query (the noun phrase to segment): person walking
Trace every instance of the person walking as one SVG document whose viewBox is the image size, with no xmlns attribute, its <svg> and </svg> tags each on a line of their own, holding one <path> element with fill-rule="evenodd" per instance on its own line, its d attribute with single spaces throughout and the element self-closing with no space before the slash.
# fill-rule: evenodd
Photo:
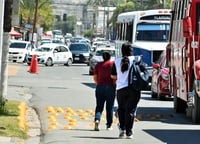
<svg viewBox="0 0 200 144">
<path fill-rule="evenodd" d="M 99 131 L 99 126 L 101 117 L 104 107 L 105 101 L 106 103 L 106 116 L 107 124 L 106 122 L 107 128 L 107 130 L 112 130 L 113 116 L 113 111 L 115 96 L 115 88 L 113 84 L 113 81 L 110 76 L 111 74 L 111 69 L 114 62 L 115 61 L 110 61 L 111 56 L 109 52 L 103 52 L 103 62 L 100 62 L 96 64 L 94 71 L 94 80 L 97 86 L 96 87 L 95 93 L 96 97 L 96 104 L 95 115 L 94 122 L 95 120 L 95 125 L 94 129 L 95 131 Z"/>
<path fill-rule="evenodd" d="M 131 56 L 133 51 L 130 43 L 124 43 L 122 46 L 122 57 L 116 59 L 113 65 L 111 72 L 111 78 L 115 80 L 116 80 L 116 88 L 118 107 L 119 127 L 119 132 L 120 130 L 119 137 L 120 138 L 125 138 L 125 136 L 130 139 L 134 138 L 133 137 L 133 130 L 132 132 L 134 122 L 135 114 L 137 107 L 137 105 L 140 99 L 140 91 L 137 91 L 129 87 L 128 86 L 128 78 L 129 70 L 135 58 L 134 56 Z"/>
</svg>

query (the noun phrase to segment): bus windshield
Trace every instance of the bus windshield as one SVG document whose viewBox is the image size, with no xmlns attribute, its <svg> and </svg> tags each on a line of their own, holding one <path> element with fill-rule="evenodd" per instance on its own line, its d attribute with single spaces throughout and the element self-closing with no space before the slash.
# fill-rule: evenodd
<svg viewBox="0 0 200 144">
<path fill-rule="evenodd" d="M 137 25 L 136 40 L 137 41 L 154 41 L 158 42 L 162 41 L 164 42 L 168 41 L 169 36 L 169 32 L 170 26 L 169 24 L 155 24 L 145 23 L 141 23 Z"/>
</svg>

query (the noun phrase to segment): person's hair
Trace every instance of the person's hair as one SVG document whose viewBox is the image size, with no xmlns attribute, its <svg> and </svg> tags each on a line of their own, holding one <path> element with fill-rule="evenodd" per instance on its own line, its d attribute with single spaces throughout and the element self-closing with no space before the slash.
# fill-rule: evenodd
<svg viewBox="0 0 200 144">
<path fill-rule="evenodd" d="M 129 66 L 129 61 L 128 56 L 131 56 L 132 54 L 132 48 L 130 43 L 124 43 L 122 46 L 122 58 L 123 56 L 121 63 L 121 69 L 122 73 L 128 70 Z"/>
<path fill-rule="evenodd" d="M 111 54 L 110 53 L 105 51 L 104 53 L 103 51 L 103 58 L 104 62 L 110 60 Z"/>
</svg>

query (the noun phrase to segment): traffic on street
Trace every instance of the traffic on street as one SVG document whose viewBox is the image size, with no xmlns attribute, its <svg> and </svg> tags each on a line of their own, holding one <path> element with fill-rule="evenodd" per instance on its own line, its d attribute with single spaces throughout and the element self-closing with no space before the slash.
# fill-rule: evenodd
<svg viewBox="0 0 200 144">
<path fill-rule="evenodd" d="M 2 0 L 0 7 L 0 144 L 96 144 L 197 144 L 200 140 L 200 37 L 200 0 Z"/>
<path fill-rule="evenodd" d="M 198 125 L 193 124 L 191 120 L 183 114 L 176 114 L 173 108 L 173 98 L 167 98 L 164 100 L 152 99 L 150 90 L 142 92 L 141 100 L 140 100 L 135 121 L 134 132 L 134 137 L 132 140 L 128 139 L 118 139 L 118 120 L 117 116 L 114 116 L 113 130 L 110 131 L 106 130 L 105 112 L 104 111 L 100 125 L 100 131 L 94 131 L 94 120 L 95 98 L 95 84 L 92 76 L 88 74 L 89 66 L 86 64 L 74 64 L 70 67 L 66 67 L 61 64 L 57 64 L 52 67 L 47 67 L 41 64 L 38 65 L 38 74 L 35 74 L 28 72 L 30 65 L 19 63 L 9 63 L 9 68 L 10 74 L 8 84 L 9 87 L 17 91 L 19 87 L 25 89 L 24 97 L 31 95 L 28 105 L 35 109 L 40 119 L 41 127 L 40 144 L 48 144 L 50 143 L 55 144 L 77 143 L 85 144 L 92 143 L 104 144 L 102 143 L 122 144 L 120 143 L 129 144 L 135 143 L 138 144 L 175 144 L 179 143 L 190 144 L 198 144 L 200 129 Z"/>
</svg>

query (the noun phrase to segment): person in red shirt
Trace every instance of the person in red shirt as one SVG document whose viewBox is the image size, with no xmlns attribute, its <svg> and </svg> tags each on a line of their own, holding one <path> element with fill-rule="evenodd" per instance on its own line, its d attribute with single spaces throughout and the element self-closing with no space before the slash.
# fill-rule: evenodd
<svg viewBox="0 0 200 144">
<path fill-rule="evenodd" d="M 95 127 L 94 129 L 95 131 L 99 131 L 99 125 L 101 116 L 104 108 L 104 104 L 106 103 L 106 116 L 107 124 L 106 122 L 107 128 L 107 130 L 112 130 L 113 116 L 113 112 L 115 96 L 115 86 L 113 85 L 113 81 L 111 78 L 111 69 L 114 62 L 115 61 L 110 61 L 110 58 L 111 56 L 109 52 L 103 52 L 103 60 L 105 61 L 97 63 L 94 70 L 94 80 L 96 84 L 96 91 L 95 89 L 96 101 L 95 117 L 94 119 L 95 123 Z"/>
</svg>

